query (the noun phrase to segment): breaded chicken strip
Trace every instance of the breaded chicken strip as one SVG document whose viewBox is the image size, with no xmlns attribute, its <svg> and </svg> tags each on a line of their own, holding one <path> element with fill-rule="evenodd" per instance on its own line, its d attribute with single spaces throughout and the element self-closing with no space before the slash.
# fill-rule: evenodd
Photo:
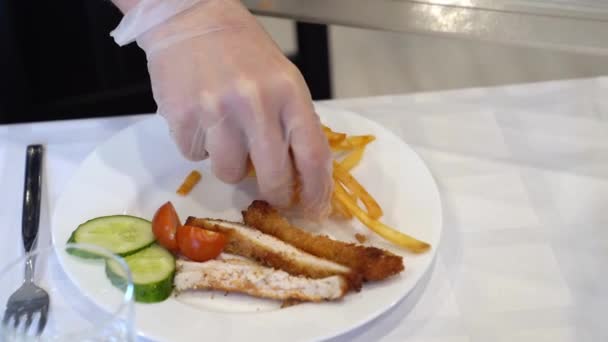
<svg viewBox="0 0 608 342">
<path fill-rule="evenodd" d="M 290 274 L 304 276 L 317 279 L 337 275 L 343 275 L 348 282 L 349 288 L 357 291 L 360 289 L 362 280 L 359 274 L 355 272 L 348 267 L 332 261 L 321 258 L 305 252 L 277 238 L 242 224 L 214 219 L 188 217 L 186 225 L 194 226 L 209 230 L 221 232 L 228 236 L 228 242 L 223 250 L 227 253 L 234 254 L 255 260 L 263 265 L 283 270 Z"/>
<path fill-rule="evenodd" d="M 176 261 L 177 270 L 174 281 L 175 287 L 177 291 L 206 289 L 242 293 L 257 297 L 289 301 L 306 301 L 315 302 L 341 299 L 346 293 L 348 288 L 346 280 L 341 276 L 334 276 L 318 279 L 294 276 L 282 271 L 263 266 L 247 260 L 231 259 L 224 259 L 220 258 L 203 262 L 196 262 L 181 260 Z"/>
<path fill-rule="evenodd" d="M 402 257 L 381 249 L 373 247 L 369 247 L 333 240 L 326 236 L 315 235 L 292 225 L 266 202 L 255 200 L 243 214 L 244 222 L 249 226 L 256 228 L 262 232 L 273 236 L 313 255 L 336 262 L 349 267 L 362 275 L 363 279 L 367 281 L 374 281 L 381 280 L 401 272 L 404 268 Z"/>
</svg>

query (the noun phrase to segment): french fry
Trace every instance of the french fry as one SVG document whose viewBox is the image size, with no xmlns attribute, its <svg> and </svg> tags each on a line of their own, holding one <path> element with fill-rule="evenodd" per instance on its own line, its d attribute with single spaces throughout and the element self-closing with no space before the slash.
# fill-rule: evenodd
<svg viewBox="0 0 608 342">
<path fill-rule="evenodd" d="M 369 216 L 361 209 L 357 205 L 341 187 L 336 187 L 335 195 L 342 204 L 356 217 L 366 226 L 380 236 L 392 243 L 416 253 L 422 253 L 427 251 L 431 246 L 427 243 L 419 240 L 406 234 L 400 232 L 378 221 L 373 219 Z"/>
<path fill-rule="evenodd" d="M 348 211 L 340 201 L 338 201 L 335 195 L 335 189 L 334 189 L 334 193 L 332 195 L 332 208 L 336 209 L 338 215 L 346 219 L 352 219 L 353 215 Z M 341 183 L 340 181 L 334 178 L 334 188 L 337 188 L 339 187 L 346 193 L 350 196 L 352 200 L 356 202 L 356 197 L 348 192 Z"/>
<path fill-rule="evenodd" d="M 252 162 L 250 158 L 248 158 L 247 163 L 248 172 L 247 173 L 247 177 L 256 177 L 256 172 Z"/>
<path fill-rule="evenodd" d="M 184 180 L 183 182 L 177 190 L 176 193 L 180 195 L 185 196 L 192 191 L 192 190 L 200 180 L 201 180 L 202 176 L 200 172 L 196 170 L 192 170 L 189 174 Z"/>
<path fill-rule="evenodd" d="M 365 148 L 365 146 L 354 149 L 355 150 L 351 151 L 340 163 L 340 166 L 346 171 L 351 171 L 354 167 L 358 165 L 361 160 L 362 159 Z"/>
<path fill-rule="evenodd" d="M 352 150 L 356 148 L 363 147 L 375 140 L 375 136 L 371 135 L 362 135 L 360 136 L 352 136 L 346 137 L 343 141 L 332 143 L 330 140 L 330 145 L 333 151 L 345 151 Z"/>
<path fill-rule="evenodd" d="M 322 128 L 330 144 L 337 144 L 341 142 L 345 139 L 347 135 L 343 133 L 336 132 L 324 125 L 322 125 Z"/>
<path fill-rule="evenodd" d="M 346 208 L 337 198 L 334 193 L 333 195 L 332 193 L 331 203 L 332 207 L 332 216 L 336 217 L 340 219 L 349 220 L 353 218 L 353 216 Z"/>
<path fill-rule="evenodd" d="M 378 219 L 383 216 L 383 211 L 379 205 L 376 201 L 367 191 L 348 171 L 344 170 L 338 162 L 334 161 L 334 177 L 342 183 L 353 194 L 362 201 L 365 206 L 367 210 L 368 215 L 373 219 Z"/>
</svg>

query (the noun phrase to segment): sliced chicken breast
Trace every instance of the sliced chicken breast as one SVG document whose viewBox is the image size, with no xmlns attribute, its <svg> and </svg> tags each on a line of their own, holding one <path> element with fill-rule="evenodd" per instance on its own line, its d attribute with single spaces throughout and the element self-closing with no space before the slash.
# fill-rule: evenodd
<svg viewBox="0 0 608 342">
<path fill-rule="evenodd" d="M 177 291 L 194 290 L 199 290 L 203 289 L 242 293 L 257 297 L 281 300 L 311 301 L 316 302 L 341 299 L 348 291 L 348 283 L 344 277 L 337 275 L 316 279 L 290 275 L 286 272 L 263 266 L 247 260 L 225 257 L 200 263 L 183 260 L 177 260 L 177 270 L 174 282 Z"/>
<path fill-rule="evenodd" d="M 214 219 L 197 218 L 189 217 L 186 224 L 224 233 L 230 238 L 223 251 L 255 260 L 263 265 L 282 270 L 292 275 L 304 276 L 315 279 L 328 277 L 334 275 L 343 275 L 348 283 L 349 289 L 360 290 L 362 281 L 361 275 L 350 268 L 341 264 L 315 256 L 291 245 L 273 236 L 269 235 L 240 223 L 230 222 Z"/>
</svg>

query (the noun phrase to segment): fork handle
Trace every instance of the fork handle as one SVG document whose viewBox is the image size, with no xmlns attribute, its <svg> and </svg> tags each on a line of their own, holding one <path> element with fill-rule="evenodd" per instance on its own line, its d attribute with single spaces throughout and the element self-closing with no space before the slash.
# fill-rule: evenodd
<svg viewBox="0 0 608 342">
<path fill-rule="evenodd" d="M 29 253 L 33 248 L 35 242 L 38 235 L 39 226 L 41 195 L 42 173 L 43 145 L 28 145 L 26 153 L 26 162 L 22 216 L 22 237 L 25 251 Z"/>
</svg>

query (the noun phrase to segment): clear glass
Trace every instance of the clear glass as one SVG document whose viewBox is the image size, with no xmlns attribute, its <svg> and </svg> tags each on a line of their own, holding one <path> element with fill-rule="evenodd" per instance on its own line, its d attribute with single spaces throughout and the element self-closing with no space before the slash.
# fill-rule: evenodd
<svg viewBox="0 0 608 342">
<path fill-rule="evenodd" d="M 2 318 L 0 322 L 0 341 L 88 341 L 92 342 L 127 341 L 134 341 L 133 323 L 134 319 L 133 288 L 130 270 L 124 261 L 103 248 L 80 244 L 68 244 L 59 246 L 42 247 L 18 259 L 3 263 L 0 267 L 0 312 Z M 34 266 L 34 283 L 48 293 L 50 300 L 45 328 L 40 336 L 36 336 L 40 315 L 34 315 L 30 329 L 25 329 L 25 315 L 17 321 L 7 315 L 8 302 L 11 295 L 25 283 L 27 265 L 30 256 Z M 114 286 L 106 275 L 105 264 L 107 260 L 113 260 L 123 278 Z M 82 258 L 67 252 L 68 250 L 94 254 L 97 258 Z M 6 315 L 8 322 L 2 325 Z"/>
</svg>

